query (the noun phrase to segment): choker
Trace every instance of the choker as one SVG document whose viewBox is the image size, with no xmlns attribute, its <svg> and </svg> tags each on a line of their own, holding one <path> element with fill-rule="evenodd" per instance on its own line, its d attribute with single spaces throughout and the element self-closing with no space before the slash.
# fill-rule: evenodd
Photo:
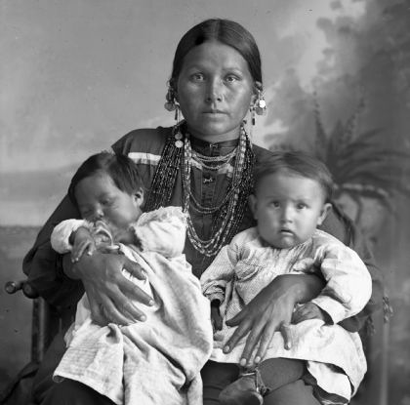
<svg viewBox="0 0 410 405">
<path fill-rule="evenodd" d="M 181 170 L 183 194 L 182 203 L 183 211 L 187 213 L 187 221 L 188 225 L 187 234 L 192 245 L 198 252 L 208 257 L 214 257 L 224 245 L 228 244 L 237 232 L 242 221 L 248 202 L 248 198 L 253 186 L 253 171 L 255 158 L 251 143 L 243 126 L 241 127 L 238 146 L 231 152 L 226 155 L 208 157 L 192 150 L 190 137 L 184 121 L 176 125 L 167 140 L 153 178 L 146 204 L 147 212 L 168 204 L 171 199 L 179 170 Z M 232 164 L 234 168 L 231 180 L 221 202 L 213 206 L 205 206 L 198 201 L 191 189 L 191 170 L 193 161 L 207 169 L 216 171 L 227 164 Z M 213 225 L 214 230 L 209 239 L 202 239 L 198 234 L 195 228 L 190 214 L 197 213 L 204 215 L 213 215 L 217 218 Z"/>
</svg>

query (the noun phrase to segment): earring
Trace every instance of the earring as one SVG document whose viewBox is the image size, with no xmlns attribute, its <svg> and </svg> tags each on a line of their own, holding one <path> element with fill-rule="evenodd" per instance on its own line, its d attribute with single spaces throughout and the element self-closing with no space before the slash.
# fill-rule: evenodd
<svg viewBox="0 0 410 405">
<path fill-rule="evenodd" d="M 258 88 L 257 91 L 257 98 L 253 105 L 252 104 L 250 108 L 251 116 L 251 122 L 253 126 L 255 125 L 256 121 L 255 114 L 260 115 L 265 115 L 265 114 L 267 110 L 267 106 L 266 102 L 262 93 L 262 90 Z"/>
<path fill-rule="evenodd" d="M 178 103 L 174 103 L 175 114 L 174 119 L 177 123 L 179 122 L 180 108 Z"/>
<path fill-rule="evenodd" d="M 254 106 L 256 114 L 259 115 L 263 115 L 266 113 L 267 109 L 267 105 L 261 90 L 258 89 L 258 96 Z"/>
<path fill-rule="evenodd" d="M 255 105 L 252 105 L 250 108 L 251 118 L 251 122 L 252 126 L 254 126 L 256 122 L 255 117 Z"/>
<path fill-rule="evenodd" d="M 177 106 L 175 102 L 175 93 L 174 89 L 171 84 L 169 80 L 167 84 L 168 86 L 168 90 L 166 96 L 166 102 L 164 105 L 165 109 L 168 111 L 173 111 L 177 109 Z"/>
</svg>

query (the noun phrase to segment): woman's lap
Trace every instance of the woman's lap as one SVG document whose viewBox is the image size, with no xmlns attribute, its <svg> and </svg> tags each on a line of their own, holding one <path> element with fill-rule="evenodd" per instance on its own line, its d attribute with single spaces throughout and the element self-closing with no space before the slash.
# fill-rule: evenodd
<svg viewBox="0 0 410 405">
<path fill-rule="evenodd" d="M 264 405 L 320 405 L 320 404 L 313 394 L 313 390 L 312 386 L 308 385 L 302 380 L 298 380 L 298 381 L 288 384 L 272 392 L 264 397 Z"/>
<path fill-rule="evenodd" d="M 64 380 L 63 382 L 52 387 L 42 404 L 43 405 L 113 405 L 113 402 L 90 388 L 78 382 L 69 380 Z M 264 399 L 264 405 L 320 405 L 318 401 L 314 398 L 312 387 L 305 384 L 301 379 L 297 381 L 286 385 L 268 394 Z M 209 397 L 209 389 L 207 398 L 204 391 L 204 405 L 219 404 L 217 396 Z M 217 392 L 213 390 L 213 395 Z"/>
<path fill-rule="evenodd" d="M 48 392 L 44 400 L 40 405 L 114 405 L 114 402 L 87 386 L 75 381 L 66 379 L 60 383 L 54 384 Z"/>
<path fill-rule="evenodd" d="M 113 405 L 112 401 L 96 392 L 92 389 L 78 382 L 70 380 L 65 380 L 61 383 L 51 383 L 47 391 L 43 395 L 41 405 Z M 203 405 L 214 405 L 219 404 L 218 397 L 220 392 L 228 385 L 237 379 L 239 375 L 239 369 L 236 364 L 223 364 L 210 361 L 202 369 L 201 374 L 204 384 L 204 398 Z M 304 383 L 304 380 L 298 380 L 282 387 L 268 394 L 264 399 L 264 405 L 319 405 L 319 402 L 314 398 L 312 387 Z"/>
<path fill-rule="evenodd" d="M 201 372 L 203 383 L 204 396 L 203 405 L 214 405 L 219 404 L 218 398 L 221 391 L 228 385 L 237 379 L 239 375 L 239 369 L 236 364 L 222 363 L 217 363 L 210 360 L 204 367 Z M 271 392 L 264 397 L 264 405 L 320 405 L 313 393 L 313 388 L 305 383 L 301 378 L 283 386 Z"/>
<path fill-rule="evenodd" d="M 44 399 L 55 385 L 52 379 L 53 372 L 59 363 L 66 349 L 66 345 L 64 341 L 63 333 L 61 332 L 56 335 L 46 352 L 33 382 L 33 395 L 35 403 L 41 404 Z"/>
<path fill-rule="evenodd" d="M 209 360 L 205 365 L 201 371 L 201 375 L 203 383 L 203 405 L 210 405 L 219 404 L 219 399 L 218 401 L 219 394 L 225 387 L 237 379 L 239 375 L 239 369 L 236 364 L 226 363 L 217 363 Z"/>
</svg>

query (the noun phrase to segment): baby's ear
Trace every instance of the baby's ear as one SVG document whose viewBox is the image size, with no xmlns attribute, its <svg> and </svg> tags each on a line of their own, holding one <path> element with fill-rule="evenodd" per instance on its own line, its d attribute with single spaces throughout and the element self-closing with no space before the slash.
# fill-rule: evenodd
<svg viewBox="0 0 410 405">
<path fill-rule="evenodd" d="M 317 226 L 322 225 L 323 222 L 326 218 L 328 214 L 331 210 L 332 208 L 332 204 L 330 203 L 325 203 L 322 208 L 320 215 L 317 221 Z"/>
<path fill-rule="evenodd" d="M 142 188 L 140 188 L 134 192 L 134 200 L 140 207 L 144 202 L 144 192 Z"/>
<path fill-rule="evenodd" d="M 256 210 L 257 202 L 256 195 L 252 194 L 249 196 L 248 203 L 254 218 L 255 220 L 259 219 L 257 217 L 257 208 Z"/>
</svg>

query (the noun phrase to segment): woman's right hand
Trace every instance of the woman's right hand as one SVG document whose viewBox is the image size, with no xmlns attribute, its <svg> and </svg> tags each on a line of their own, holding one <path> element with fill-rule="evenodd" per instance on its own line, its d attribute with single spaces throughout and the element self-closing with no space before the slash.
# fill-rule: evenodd
<svg viewBox="0 0 410 405">
<path fill-rule="evenodd" d="M 147 305 L 153 305 L 153 299 L 132 282 L 123 276 L 122 271 L 124 268 L 135 277 L 141 280 L 146 280 L 144 273 L 137 263 L 132 262 L 123 255 L 96 252 L 91 256 L 84 255 L 75 263 L 71 263 L 70 255 L 64 256 L 64 270 L 69 277 L 74 278 L 81 279 L 88 297 L 90 304 L 92 318 L 97 324 L 105 325 L 110 322 L 122 325 L 126 325 L 140 321 L 146 321 L 145 313 L 133 304 L 134 301 L 138 301 L 142 304 Z"/>
</svg>

